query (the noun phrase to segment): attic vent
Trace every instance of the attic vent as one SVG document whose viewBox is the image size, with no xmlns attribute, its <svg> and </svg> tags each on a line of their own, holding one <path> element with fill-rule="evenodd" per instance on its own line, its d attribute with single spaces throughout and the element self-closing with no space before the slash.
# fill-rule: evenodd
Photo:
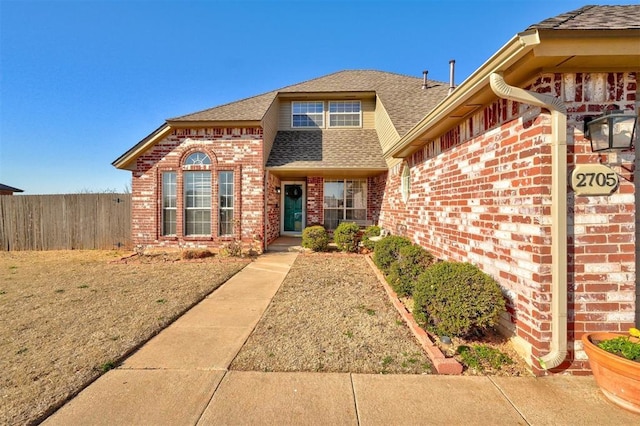
<svg viewBox="0 0 640 426">
<path fill-rule="evenodd" d="M 422 89 L 424 90 L 428 88 L 428 70 L 424 70 L 423 73 L 423 80 Z"/>
</svg>

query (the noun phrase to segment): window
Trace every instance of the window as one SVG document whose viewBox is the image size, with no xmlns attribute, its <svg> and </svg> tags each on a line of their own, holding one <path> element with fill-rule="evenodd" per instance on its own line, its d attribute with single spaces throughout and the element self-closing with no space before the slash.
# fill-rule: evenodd
<svg viewBox="0 0 640 426">
<path fill-rule="evenodd" d="M 193 171 L 184 173 L 184 193 L 183 193 L 185 209 L 184 213 L 185 235 L 211 235 L 211 172 L 207 171 Z"/>
<path fill-rule="evenodd" d="M 176 231 L 177 189 L 177 176 L 176 172 L 166 172 L 162 174 L 162 235 L 168 236 L 169 235 L 176 235 Z"/>
<path fill-rule="evenodd" d="M 187 165 L 210 165 L 211 163 L 210 158 L 205 154 L 201 152 L 196 152 L 191 154 L 185 159 L 184 164 Z"/>
<path fill-rule="evenodd" d="M 403 201 L 406 203 L 409 198 L 410 194 L 410 186 L 411 182 L 410 175 L 410 169 L 409 164 L 405 162 L 403 166 L 403 171 L 401 177 L 401 192 Z"/>
<path fill-rule="evenodd" d="M 361 105 L 360 101 L 331 101 L 329 104 L 329 127 L 360 127 L 361 119 Z"/>
<path fill-rule="evenodd" d="M 315 128 L 324 127 L 324 102 L 320 101 L 306 102 L 294 102 L 292 104 L 292 127 L 297 128 L 309 128 L 307 127 Z"/>
<path fill-rule="evenodd" d="M 219 235 L 223 236 L 234 235 L 234 185 L 234 177 L 232 171 L 220 171 L 219 176 Z"/>
<path fill-rule="evenodd" d="M 324 218 L 325 226 L 329 229 L 336 229 L 340 221 L 347 220 L 366 220 L 367 212 L 367 180 L 363 179 L 345 180 L 325 180 L 324 185 Z"/>
</svg>

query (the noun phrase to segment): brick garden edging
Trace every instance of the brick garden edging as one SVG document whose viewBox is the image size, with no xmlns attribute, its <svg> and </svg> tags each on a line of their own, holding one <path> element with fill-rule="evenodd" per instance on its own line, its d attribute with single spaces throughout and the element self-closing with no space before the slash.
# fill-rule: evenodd
<svg viewBox="0 0 640 426">
<path fill-rule="evenodd" d="M 431 340 L 425 330 L 419 327 L 412 314 L 405 307 L 398 297 L 394 290 L 390 287 L 385 278 L 374 263 L 369 254 L 364 257 L 375 273 L 378 279 L 383 286 L 389 298 L 411 331 L 425 351 L 431 360 L 435 369 L 438 374 L 457 375 L 461 374 L 463 369 L 462 365 L 453 358 L 446 358 L 440 350 Z"/>
</svg>

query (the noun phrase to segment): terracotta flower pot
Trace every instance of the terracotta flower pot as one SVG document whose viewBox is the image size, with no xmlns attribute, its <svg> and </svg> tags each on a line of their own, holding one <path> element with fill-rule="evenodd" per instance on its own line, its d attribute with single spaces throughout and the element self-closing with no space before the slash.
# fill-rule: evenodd
<svg viewBox="0 0 640 426">
<path fill-rule="evenodd" d="M 603 394 L 612 402 L 635 413 L 640 413 L 640 362 L 632 361 L 608 352 L 600 348 L 594 343 L 619 337 L 628 337 L 623 335 L 605 332 L 596 332 L 583 335 L 581 339 L 595 379 Z"/>
</svg>

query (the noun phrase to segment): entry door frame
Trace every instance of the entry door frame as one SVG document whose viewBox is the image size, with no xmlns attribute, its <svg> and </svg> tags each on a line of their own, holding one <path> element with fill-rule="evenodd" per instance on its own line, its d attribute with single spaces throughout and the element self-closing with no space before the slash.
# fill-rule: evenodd
<svg viewBox="0 0 640 426">
<path fill-rule="evenodd" d="M 280 182 L 282 190 L 281 189 L 280 209 L 281 213 L 280 222 L 280 235 L 297 236 L 302 236 L 302 231 L 298 232 L 292 231 L 285 231 L 284 228 L 285 202 L 285 185 L 300 185 L 302 189 L 302 225 L 301 229 L 304 230 L 306 223 L 306 181 L 296 180 L 298 181 L 282 181 Z"/>
</svg>

